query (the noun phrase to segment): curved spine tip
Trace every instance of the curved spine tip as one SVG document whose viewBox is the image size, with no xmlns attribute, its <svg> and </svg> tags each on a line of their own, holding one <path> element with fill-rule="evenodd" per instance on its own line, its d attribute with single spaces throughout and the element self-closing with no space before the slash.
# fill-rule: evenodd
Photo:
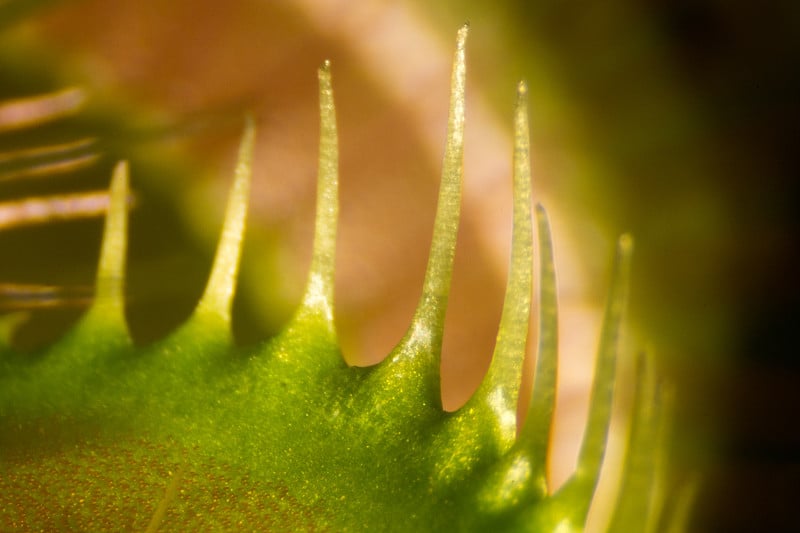
<svg viewBox="0 0 800 533">
<path fill-rule="evenodd" d="M 415 390 L 413 394 L 406 393 L 407 399 L 414 406 L 425 404 L 442 408 L 440 374 L 440 360 L 445 312 L 449 294 L 460 214 L 461 190 L 463 175 L 463 152 L 466 66 L 464 49 L 468 28 L 462 27 L 458 34 L 450 87 L 450 101 L 445 151 L 431 246 L 421 294 L 409 328 L 402 339 L 393 349 L 380 369 L 372 375 L 380 388 L 385 390 L 387 381 L 395 386 L 399 379 L 411 384 L 405 390 Z"/>
<path fill-rule="evenodd" d="M 574 476 L 568 483 L 578 492 L 585 508 L 576 510 L 584 521 L 596 487 L 605 454 L 610 423 L 616 373 L 616 362 L 619 350 L 619 339 L 628 299 L 633 241 L 631 235 L 625 234 L 618 239 L 611 284 L 601 331 L 601 335 L 596 358 L 595 371 L 590 400 L 589 414 Z"/>
<path fill-rule="evenodd" d="M 533 486 L 539 488 L 542 496 L 549 491 L 546 473 L 546 468 L 549 461 L 549 443 L 555 406 L 558 362 L 558 310 L 557 283 L 551 230 L 547 211 L 538 202 L 535 208 L 539 246 L 539 266 L 538 301 L 539 308 L 538 331 L 538 342 L 534 380 L 527 418 L 520 432 L 519 444 L 532 459 L 532 476 Z"/>
<path fill-rule="evenodd" d="M 395 349 L 395 353 L 403 353 L 408 345 L 413 344 L 419 348 L 414 353 L 424 351 L 431 354 L 436 360 L 432 365 L 438 374 L 438 360 L 441 350 L 444 319 L 451 281 L 457 234 L 460 216 L 461 191 L 463 176 L 463 150 L 465 107 L 465 85 L 466 75 L 465 46 L 468 29 L 466 25 L 459 29 L 450 86 L 451 94 L 446 143 L 437 209 L 435 217 L 432 242 L 421 295 L 410 327 L 405 337 Z"/>
<path fill-rule="evenodd" d="M 109 193 L 109 205 L 106 218 L 95 286 L 95 299 L 89 314 L 96 312 L 102 315 L 104 321 L 114 321 L 126 329 L 124 314 L 124 290 L 128 232 L 129 170 L 127 161 L 119 161 L 114 168 Z"/>
<path fill-rule="evenodd" d="M 526 81 L 522 80 L 520 80 L 517 85 L 517 91 L 518 97 L 528 96 L 527 95 L 528 91 L 528 87 Z"/>
<path fill-rule="evenodd" d="M 317 195 L 314 240 L 311 265 L 302 306 L 307 309 L 321 314 L 332 328 L 333 326 L 335 255 L 338 219 L 338 168 L 339 164 L 338 139 L 330 62 L 326 60 L 318 71 L 319 85 L 320 132 Z"/>
<path fill-rule="evenodd" d="M 531 175 L 527 100 L 524 93 L 520 93 L 515 108 L 515 128 L 513 165 L 513 220 L 511 256 L 504 303 L 495 349 L 488 372 L 475 397 L 486 400 L 497 416 L 504 446 L 509 447 L 513 444 L 516 433 L 516 412 L 523 365 L 527 345 L 532 294 L 533 260 L 533 243 L 531 211 Z"/>
<path fill-rule="evenodd" d="M 247 115 L 245 119 L 245 127 L 239 149 L 234 181 L 228 200 L 222 231 L 212 268 L 205 290 L 195 311 L 195 315 L 202 314 L 210 314 L 221 319 L 224 324 L 229 325 L 233 298 L 235 293 L 243 239 L 245 230 L 249 199 L 253 157 L 255 142 L 255 126 L 253 116 Z"/>
</svg>

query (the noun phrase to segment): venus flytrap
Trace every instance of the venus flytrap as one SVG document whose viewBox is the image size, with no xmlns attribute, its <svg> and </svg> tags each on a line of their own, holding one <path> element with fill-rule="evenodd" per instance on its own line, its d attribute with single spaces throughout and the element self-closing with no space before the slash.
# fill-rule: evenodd
<svg viewBox="0 0 800 533">
<path fill-rule="evenodd" d="M 526 86 L 520 83 L 515 113 L 513 237 L 509 279 L 493 360 L 482 384 L 466 405 L 452 414 L 441 409 L 439 371 L 441 343 L 459 219 L 463 161 L 466 26 L 458 34 L 451 86 L 451 103 L 441 185 L 430 256 L 419 303 L 407 333 L 382 363 L 368 368 L 349 367 L 342 356 L 335 334 L 333 282 L 338 205 L 338 146 L 330 64 L 319 69 L 321 130 L 316 220 L 312 261 L 303 300 L 282 333 L 259 345 L 240 349 L 232 344 L 230 318 L 246 218 L 255 130 L 252 120 L 247 121 L 222 232 L 206 290 L 191 317 L 176 332 L 150 346 L 133 347 L 125 324 L 123 295 L 127 230 L 128 164 L 115 167 L 98 272 L 95 303 L 69 334 L 31 362 L 21 359 L 5 343 L 15 318 L 0 323 L 3 364 L 0 383 L 0 528 L 5 531 L 54 530 L 224 531 L 229 530 L 294 531 L 581 531 L 585 524 L 605 453 L 612 403 L 619 335 L 627 299 L 632 242 L 627 235 L 620 240 L 598 356 L 589 418 L 576 472 L 558 491 L 547 485 L 546 469 L 555 398 L 558 341 L 555 266 L 548 217 L 542 205 L 535 206 L 539 269 L 535 286 L 539 311 L 538 357 L 528 417 L 517 435 L 516 414 L 533 290 L 534 254 Z M 654 531 L 658 512 L 656 479 L 666 424 L 650 364 L 638 377 L 637 407 L 620 500 L 611 529 L 635 532 L 646 519 Z"/>
</svg>

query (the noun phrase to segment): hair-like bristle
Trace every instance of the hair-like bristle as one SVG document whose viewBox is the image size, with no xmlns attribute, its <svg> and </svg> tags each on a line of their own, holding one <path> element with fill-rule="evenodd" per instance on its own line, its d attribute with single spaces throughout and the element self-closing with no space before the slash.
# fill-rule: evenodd
<svg viewBox="0 0 800 533">
<path fill-rule="evenodd" d="M 103 357 L 112 351 L 129 348 L 132 343 L 125 315 L 125 277 L 128 236 L 128 208 L 130 199 L 128 162 L 122 161 L 114 166 L 109 194 L 109 200 L 95 282 L 95 296 L 90 307 L 80 320 L 55 346 L 46 359 L 46 363 L 54 368 L 75 368 L 92 365 L 92 361 Z"/>
<path fill-rule="evenodd" d="M 399 406 L 398 417 L 409 416 L 418 409 L 441 408 L 440 361 L 445 313 L 449 294 L 460 214 L 461 192 L 463 173 L 463 153 L 466 73 L 465 48 L 468 28 L 465 24 L 458 32 L 450 89 L 450 106 L 441 181 L 431 247 L 421 295 L 410 326 L 403 338 L 371 376 L 375 394 L 394 397 Z"/>
<path fill-rule="evenodd" d="M 421 296 L 404 344 L 412 344 L 418 347 L 424 347 L 438 358 L 441 348 L 442 334 L 451 281 L 457 233 L 459 224 L 463 175 L 463 159 L 466 71 L 465 50 L 468 26 L 464 25 L 458 32 L 450 89 L 451 94 L 446 143 L 437 209 L 430 252 Z M 439 364 L 436 360 L 437 373 Z"/>
<path fill-rule="evenodd" d="M 338 167 L 339 160 L 337 127 L 330 61 L 326 60 L 318 70 L 320 123 L 319 154 L 314 238 L 311 261 L 303 299 L 288 323 L 274 340 L 275 346 L 288 346 L 285 350 L 279 348 L 275 351 L 284 355 L 291 368 L 286 368 L 286 372 L 309 373 L 320 377 L 327 371 L 345 368 L 346 364 L 339 350 L 334 321 L 334 276 L 339 204 L 338 199 L 339 180 Z M 306 349 L 298 349 L 299 344 L 314 338 L 314 346 Z"/>
<path fill-rule="evenodd" d="M 127 249 L 127 210 L 129 185 L 128 164 L 125 160 L 118 163 L 114 169 L 110 190 L 110 203 L 106 219 L 105 227 L 96 279 L 96 286 L 95 305 L 120 309 L 124 306 L 124 288 L 125 268 Z"/>
<path fill-rule="evenodd" d="M 320 129 L 318 175 L 314 241 L 311 265 L 302 304 L 302 311 L 320 314 L 327 323 L 331 333 L 334 334 L 334 276 L 338 213 L 338 138 L 330 62 L 326 61 L 318 70 L 319 90 Z"/>
<path fill-rule="evenodd" d="M 106 335 L 117 335 L 129 342 L 129 336 L 125 314 L 125 269 L 127 253 L 128 231 L 129 175 L 128 161 L 121 161 L 114 167 L 109 195 L 109 202 L 96 277 L 94 302 L 80 323 L 79 329 L 84 330 L 94 328 Z"/>
<path fill-rule="evenodd" d="M 569 504 L 572 524 L 584 524 L 595 492 L 607 446 L 616 373 L 616 362 L 623 319 L 627 305 L 633 240 L 630 235 L 624 234 L 618 240 L 612 279 L 604 317 L 596 360 L 589 411 L 575 472 L 554 497 Z"/>
<path fill-rule="evenodd" d="M 517 100 L 514 112 L 513 195 L 513 222 L 511 258 L 503 308 L 494 353 L 486 376 L 473 397 L 472 403 L 479 401 L 485 403 L 489 408 L 487 414 L 495 417 L 501 449 L 508 450 L 515 442 L 517 427 L 516 415 L 522 374 L 522 368 L 527 346 L 532 293 L 533 261 L 533 244 L 531 210 L 531 173 L 529 139 L 527 86 L 521 81 L 517 91 Z"/>
<path fill-rule="evenodd" d="M 665 414 L 660 401 L 660 388 L 657 382 L 652 353 L 640 353 L 636 360 L 636 373 L 630 427 L 620 483 L 620 493 L 626 496 L 618 500 L 608 530 L 610 532 L 623 533 L 628 525 L 644 518 L 645 527 L 643 531 L 647 533 L 654 531 L 656 526 L 653 511 L 657 504 L 656 500 L 659 483 L 659 469 L 658 444 Z"/>
<path fill-rule="evenodd" d="M 521 429 L 518 444 L 532 460 L 531 488 L 541 497 L 549 493 L 546 471 L 550 453 L 550 440 L 556 394 L 558 358 L 558 310 L 557 287 L 552 239 L 549 220 L 545 209 L 540 203 L 536 207 L 537 230 L 539 246 L 538 321 L 538 344 L 534 379 L 526 421 Z"/>
<path fill-rule="evenodd" d="M 240 145 L 234 180 L 229 197 L 222 230 L 209 280 L 195 311 L 195 316 L 205 318 L 212 317 L 221 322 L 226 329 L 230 330 L 231 310 L 237 284 L 237 278 L 245 229 L 249 201 L 253 154 L 255 139 L 255 126 L 252 117 L 248 116 L 245 121 L 245 128 Z"/>
<path fill-rule="evenodd" d="M 545 210 L 538 204 L 536 210 L 539 246 L 539 342 L 535 380 L 527 418 L 511 448 L 506 450 L 489 469 L 477 500 L 482 512 L 490 516 L 495 515 L 501 520 L 509 519 L 507 513 L 517 513 L 516 522 L 522 530 L 537 530 L 538 524 L 550 524 L 550 517 L 546 517 L 549 494 L 546 475 L 550 446 L 549 439 L 554 407 L 556 384 L 557 346 L 557 317 L 556 284 L 552 246 L 549 224 Z"/>
</svg>

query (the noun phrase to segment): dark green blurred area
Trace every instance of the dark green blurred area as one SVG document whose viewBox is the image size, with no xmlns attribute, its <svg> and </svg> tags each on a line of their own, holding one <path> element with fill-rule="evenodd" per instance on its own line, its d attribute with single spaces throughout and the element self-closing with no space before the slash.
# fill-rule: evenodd
<svg viewBox="0 0 800 533">
<path fill-rule="evenodd" d="M 420 3 L 416 7 L 447 36 L 466 18 L 473 24 L 472 69 L 498 110 L 509 110 L 516 79 L 528 79 L 531 91 L 534 150 L 539 140 L 555 138 L 563 143 L 549 166 L 559 175 L 542 177 L 558 194 L 574 203 L 574 216 L 588 216 L 609 237 L 629 230 L 636 239 L 632 316 L 638 332 L 656 346 L 665 375 L 678 382 L 680 403 L 676 450 L 678 477 L 697 468 L 708 469 L 695 522 L 698 531 L 786 530 L 787 524 L 800 527 L 799 513 L 790 503 L 800 484 L 800 443 L 794 411 L 800 403 L 797 385 L 799 343 L 797 253 L 795 237 L 797 186 L 794 143 L 800 138 L 797 96 L 800 92 L 800 3 L 757 4 L 680 1 L 670 2 L 460 2 Z M 129 289 L 133 332 L 146 341 L 164 334 L 188 313 L 202 287 L 211 254 L 208 247 L 176 212 L 181 186 L 200 170 L 183 151 L 163 150 L 163 139 L 175 135 L 175 124 L 153 128 L 134 106 L 122 100 L 99 104 L 78 116 L 30 134 L 0 133 L 0 152 L 35 142 L 57 142 L 84 135 L 100 137 L 104 155 L 97 165 L 73 175 L 26 182 L 0 182 L 0 200 L 54 192 L 104 188 L 114 160 L 135 157 L 142 178 L 132 225 Z M 0 281 L 77 285 L 86 284 L 94 268 L 101 225 L 99 219 L 0 232 Z M 52 50 L 20 52 L 7 44 L 0 47 L 0 100 L 60 88 L 66 83 L 82 83 Z M 59 309 L 34 320 L 22 334 L 41 340 L 40 324 L 52 324 L 52 336 L 79 311 Z M 0 5 L 0 28 L 22 18 L 25 10 L 48 2 L 6 2 Z M 240 315 L 245 338 L 257 338 L 278 324 L 258 325 L 246 309 Z"/>
</svg>

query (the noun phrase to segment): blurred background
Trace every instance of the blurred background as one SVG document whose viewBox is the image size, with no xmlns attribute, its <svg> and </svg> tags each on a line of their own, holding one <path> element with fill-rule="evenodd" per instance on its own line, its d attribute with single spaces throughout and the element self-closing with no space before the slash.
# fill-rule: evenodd
<svg viewBox="0 0 800 533">
<path fill-rule="evenodd" d="M 89 196 L 107 186 L 114 161 L 130 158 L 134 191 L 128 282 L 129 317 L 136 342 L 147 343 L 167 333 L 189 314 L 203 288 L 222 215 L 244 113 L 252 110 L 259 123 L 251 217 L 234 320 L 238 343 L 251 344 L 277 332 L 299 299 L 311 254 L 318 132 L 316 70 L 325 58 L 332 60 L 341 152 L 341 215 L 336 284 L 337 325 L 346 357 L 353 365 L 378 362 L 403 335 L 416 305 L 430 242 L 446 122 L 450 65 L 456 28 L 470 20 L 464 207 L 443 354 L 443 397 L 446 408 L 457 409 L 477 386 L 491 354 L 500 313 L 510 240 L 511 113 L 516 81 L 526 79 L 530 89 L 534 192 L 553 217 L 562 311 L 562 361 L 553 477 L 557 484 L 571 470 L 581 431 L 614 238 L 628 230 L 637 240 L 628 347 L 653 347 L 664 379 L 676 383 L 678 402 L 671 470 L 676 484 L 702 471 L 692 528 L 698 531 L 784 530 L 800 526 L 795 504 L 800 484 L 798 293 L 795 201 L 794 142 L 799 137 L 796 95 L 800 92 L 800 7 L 789 1 L 767 6 L 715 1 L 581 3 L 542 1 L 459 2 L 298 0 L 294 1 L 128 0 L 4 1 L 0 9 L 0 312 L 35 308 L 14 341 L 33 353 L 68 328 L 89 301 L 101 228 L 102 197 Z M 25 199 L 78 194 L 66 203 L 67 222 L 35 224 Z"/>
</svg>

